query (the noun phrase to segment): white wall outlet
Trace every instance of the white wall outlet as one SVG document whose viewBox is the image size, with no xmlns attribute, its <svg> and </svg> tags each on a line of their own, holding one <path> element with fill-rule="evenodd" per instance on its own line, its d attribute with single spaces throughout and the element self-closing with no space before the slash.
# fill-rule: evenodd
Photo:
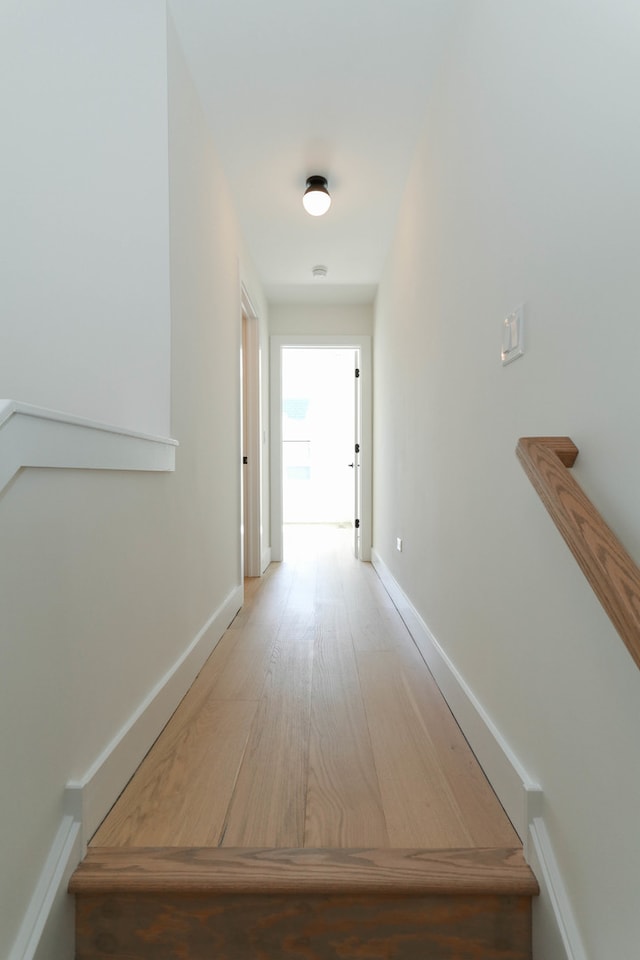
<svg viewBox="0 0 640 960">
<path fill-rule="evenodd" d="M 509 364 L 523 355 L 524 351 L 524 308 L 522 304 L 504 320 L 503 324 L 501 357 L 503 366 Z"/>
<path fill-rule="evenodd" d="M 398 537 L 396 541 L 396 548 L 398 552 L 402 552 L 403 544 L 402 538 Z"/>
</svg>

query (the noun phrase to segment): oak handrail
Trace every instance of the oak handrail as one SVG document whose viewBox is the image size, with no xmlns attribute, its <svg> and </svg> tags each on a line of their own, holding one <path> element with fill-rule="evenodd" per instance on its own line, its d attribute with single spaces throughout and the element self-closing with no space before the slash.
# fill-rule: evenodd
<svg viewBox="0 0 640 960">
<path fill-rule="evenodd" d="M 569 472 L 578 455 L 578 449 L 569 437 L 529 437 L 519 439 L 516 453 L 531 482 L 634 660 L 640 668 L 640 570 Z"/>
</svg>

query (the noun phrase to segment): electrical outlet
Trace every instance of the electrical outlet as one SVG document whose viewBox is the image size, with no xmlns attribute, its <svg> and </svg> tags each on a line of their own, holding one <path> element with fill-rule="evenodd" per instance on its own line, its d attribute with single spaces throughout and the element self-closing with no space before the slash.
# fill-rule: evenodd
<svg viewBox="0 0 640 960">
<path fill-rule="evenodd" d="M 396 547 L 398 552 L 402 552 L 403 547 L 403 543 L 402 538 L 398 537 L 396 541 Z"/>
</svg>

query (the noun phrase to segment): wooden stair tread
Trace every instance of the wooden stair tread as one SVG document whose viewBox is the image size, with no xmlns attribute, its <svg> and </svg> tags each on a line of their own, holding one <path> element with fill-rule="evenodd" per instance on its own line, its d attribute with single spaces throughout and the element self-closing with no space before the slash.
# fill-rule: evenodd
<svg viewBox="0 0 640 960">
<path fill-rule="evenodd" d="M 519 848 L 488 848 L 428 850 L 414 849 L 209 848 L 164 847 L 142 848 L 108 848 L 92 847 L 70 881 L 70 892 L 81 897 L 105 894 L 205 894 L 284 895 L 359 894 L 393 896 L 446 895 L 479 895 L 534 896 L 539 892 L 537 883 Z"/>
</svg>

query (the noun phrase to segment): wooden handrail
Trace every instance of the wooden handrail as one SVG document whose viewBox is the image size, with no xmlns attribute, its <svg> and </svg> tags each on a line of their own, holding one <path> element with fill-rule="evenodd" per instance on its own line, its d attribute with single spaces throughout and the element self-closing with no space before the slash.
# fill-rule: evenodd
<svg viewBox="0 0 640 960">
<path fill-rule="evenodd" d="M 575 558 L 636 663 L 640 668 L 640 570 L 569 472 L 578 455 L 578 449 L 568 437 L 531 437 L 520 439 L 517 446 L 517 455 L 524 469 Z"/>
</svg>

